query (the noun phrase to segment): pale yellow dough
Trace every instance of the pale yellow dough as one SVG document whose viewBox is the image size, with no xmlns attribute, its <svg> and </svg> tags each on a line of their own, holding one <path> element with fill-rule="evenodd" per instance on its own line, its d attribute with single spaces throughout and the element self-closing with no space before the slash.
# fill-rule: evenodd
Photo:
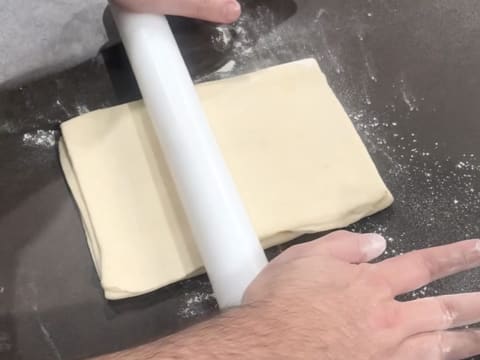
<svg viewBox="0 0 480 360">
<path fill-rule="evenodd" d="M 309 59 L 274 67 L 239 77 L 198 85 L 197 89 L 212 128 L 256 230 L 265 248 L 293 238 L 297 235 L 343 227 L 389 206 L 393 199 L 345 112 L 333 93 L 315 60 Z M 200 272 L 202 265 L 149 119 L 141 101 L 90 113 L 62 124 L 63 139 L 60 145 L 61 162 L 68 182 L 81 212 L 92 256 L 107 299 L 118 299 L 146 293 Z"/>
</svg>

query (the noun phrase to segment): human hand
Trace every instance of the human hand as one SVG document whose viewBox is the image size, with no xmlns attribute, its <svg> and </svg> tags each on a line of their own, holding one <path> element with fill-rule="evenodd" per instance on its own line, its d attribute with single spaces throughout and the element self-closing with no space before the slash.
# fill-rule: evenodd
<svg viewBox="0 0 480 360">
<path fill-rule="evenodd" d="M 111 0 L 115 3 L 123 7 L 132 11 L 154 13 L 168 15 L 176 15 L 222 23 L 231 23 L 239 18 L 241 11 L 240 4 L 235 0 Z"/>
<path fill-rule="evenodd" d="M 344 232 L 336 232 L 316 241 L 292 247 L 271 262 L 247 290 L 244 299 L 245 304 L 255 310 L 258 324 L 263 324 L 266 329 L 263 335 L 256 335 L 257 346 L 269 347 L 271 358 L 308 359 L 404 360 L 409 359 L 444 360 L 457 360 L 480 354 L 480 330 L 448 330 L 480 321 L 480 293 L 463 294 L 428 298 L 406 302 L 395 301 L 396 296 L 419 288 L 433 281 L 480 265 L 480 240 L 470 240 L 450 245 L 413 252 L 375 264 L 364 263 L 380 255 L 385 249 L 385 240 L 377 235 L 361 235 Z"/>
</svg>

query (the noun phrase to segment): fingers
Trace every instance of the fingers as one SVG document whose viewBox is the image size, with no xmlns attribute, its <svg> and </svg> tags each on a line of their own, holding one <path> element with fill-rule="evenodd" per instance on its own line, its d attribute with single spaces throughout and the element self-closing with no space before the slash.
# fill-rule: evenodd
<svg viewBox="0 0 480 360">
<path fill-rule="evenodd" d="M 385 251 L 386 245 L 386 241 L 382 236 L 375 234 L 357 234 L 344 231 L 339 231 L 330 234 L 318 240 L 299 245 L 293 246 L 275 259 L 272 263 L 285 263 L 297 259 L 307 257 L 323 255 L 329 255 L 346 262 L 353 263 L 360 263 L 370 261 L 379 256 Z"/>
<path fill-rule="evenodd" d="M 427 298 L 409 302 L 401 303 L 399 309 L 400 321 L 405 327 L 408 335 L 447 329 L 459 327 L 480 322 L 480 293 L 468 293 L 462 294 Z"/>
<path fill-rule="evenodd" d="M 463 271 L 476 267 L 480 265 L 480 240 L 468 240 L 449 245 L 416 251 L 405 255 L 383 261 L 382 263 L 378 264 L 378 270 L 390 284 L 392 292 L 396 295 L 411 291 L 426 285 L 435 280 Z"/>
<path fill-rule="evenodd" d="M 452 360 L 459 360 L 468 358 L 480 354 L 480 330 L 462 330 L 456 331 L 436 332 L 423 334 L 412 337 L 407 340 L 402 344 L 397 352 L 391 359 L 394 360 L 417 359 Z"/>
<path fill-rule="evenodd" d="M 226 23 L 231 23 L 239 18 L 241 11 L 241 5 L 235 0 L 111 0 L 119 5 L 132 11 L 141 12 L 149 12 L 160 14 L 182 16 L 215 22 Z"/>
</svg>

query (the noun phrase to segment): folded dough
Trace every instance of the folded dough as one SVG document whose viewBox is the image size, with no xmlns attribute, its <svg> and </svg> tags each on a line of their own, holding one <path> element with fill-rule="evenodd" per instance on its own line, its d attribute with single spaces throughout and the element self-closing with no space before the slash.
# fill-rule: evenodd
<svg viewBox="0 0 480 360">
<path fill-rule="evenodd" d="M 378 173 L 368 153 L 343 109 L 328 85 L 315 60 L 308 59 L 262 70 L 252 74 L 198 85 L 197 90 L 226 161 L 257 232 L 265 248 L 278 244 L 302 234 L 343 227 L 389 206 L 393 199 Z M 89 113 L 62 124 L 63 139 L 60 144 L 61 164 L 82 216 L 89 247 L 107 299 L 119 299 L 149 292 L 197 273 L 202 270 L 202 264 L 153 129 L 142 102 L 136 102 Z"/>
</svg>

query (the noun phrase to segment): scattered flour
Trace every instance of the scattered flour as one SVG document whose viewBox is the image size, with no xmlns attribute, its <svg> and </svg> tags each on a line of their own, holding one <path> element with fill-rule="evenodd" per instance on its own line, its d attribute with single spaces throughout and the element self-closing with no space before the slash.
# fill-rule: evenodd
<svg viewBox="0 0 480 360">
<path fill-rule="evenodd" d="M 0 135 L 3 135 L 8 134 L 6 135 L 14 134 L 17 130 L 15 126 L 9 121 L 3 122 L 5 123 L 0 124 Z"/>
<path fill-rule="evenodd" d="M 420 111 L 419 110 L 417 103 L 417 99 L 413 96 L 412 92 L 408 89 L 407 82 L 403 77 L 400 80 L 400 86 L 399 86 L 404 103 L 407 105 L 410 112 L 416 111 Z"/>
<path fill-rule="evenodd" d="M 378 79 L 377 72 L 375 64 L 374 59 L 370 53 L 367 49 L 365 45 L 364 40 L 365 35 L 361 33 L 358 33 L 357 36 L 360 41 L 359 45 L 361 50 L 361 52 L 364 58 L 364 62 L 367 73 L 370 80 L 374 82 L 378 82 Z"/>
<path fill-rule="evenodd" d="M 434 289 L 430 286 L 425 286 L 421 288 L 414 291 L 410 293 L 410 299 L 418 299 L 422 298 L 435 296 L 439 295 L 439 294 L 438 290 Z"/>
<path fill-rule="evenodd" d="M 373 232 L 384 235 L 389 245 L 383 258 L 400 255 L 415 249 L 425 248 L 465 239 L 480 237 L 480 225 L 477 220 L 480 209 L 480 159 L 476 154 L 466 153 L 455 156 L 445 156 L 448 151 L 448 145 L 435 141 L 427 143 L 414 132 L 406 133 L 403 126 L 400 131 L 397 121 L 409 121 L 410 111 L 400 117 L 394 107 L 388 106 L 383 114 L 377 114 L 364 110 L 351 113 L 350 117 L 370 152 L 383 170 L 382 176 L 387 184 L 394 192 L 395 202 L 390 210 L 376 216 L 365 219 L 351 226 L 350 230 L 357 232 Z M 478 279 L 475 275 L 461 274 L 457 278 L 444 280 L 441 286 L 427 286 L 405 295 L 400 299 L 407 300 L 460 291 L 474 291 L 478 285 Z M 445 238 L 438 239 L 438 234 L 444 234 Z"/>
<path fill-rule="evenodd" d="M 215 309 L 217 308 L 215 297 L 212 293 L 200 291 L 192 291 L 185 293 L 184 298 L 178 312 L 179 316 L 185 319 L 190 319 L 200 317 L 212 313 L 212 308 Z"/>
<path fill-rule="evenodd" d="M 0 354 L 9 352 L 12 348 L 13 347 L 12 340 L 9 334 L 3 331 L 0 331 Z"/>
<path fill-rule="evenodd" d="M 215 72 L 219 73 L 231 73 L 234 68 L 236 64 L 237 63 L 233 60 L 231 60 L 228 62 L 222 67 Z"/>
<path fill-rule="evenodd" d="M 47 148 L 54 147 L 57 141 L 58 131 L 52 130 L 36 130 L 38 131 L 24 133 L 22 139 L 23 143 L 28 146 L 33 146 Z"/>
<path fill-rule="evenodd" d="M 213 73 L 196 79 L 197 82 L 211 80 L 215 80 L 257 70 L 263 68 L 285 61 L 279 61 L 280 57 L 284 57 L 285 51 L 289 52 L 288 56 L 291 60 L 308 57 L 299 55 L 296 49 L 286 50 L 285 42 L 294 43 L 300 39 L 294 37 L 293 33 L 287 28 L 283 29 L 288 20 L 279 25 L 274 13 L 269 7 L 262 4 L 259 4 L 252 9 L 245 11 L 237 22 L 231 25 L 221 25 L 216 28 L 217 31 L 211 36 L 211 42 L 214 49 L 224 52 L 227 59 L 235 61 L 235 66 L 220 69 Z M 318 28 L 318 24 L 309 26 L 309 28 L 313 27 Z"/>
<path fill-rule="evenodd" d="M 56 99 L 54 106 L 58 107 L 60 109 L 64 112 L 67 117 L 71 118 L 74 115 L 70 113 L 64 105 L 62 101 L 60 99 Z"/>
<path fill-rule="evenodd" d="M 232 33 L 230 29 L 227 25 L 219 25 L 214 29 L 218 32 L 214 34 L 213 34 L 211 38 L 211 42 L 215 50 L 222 52 L 226 51 L 229 47 L 232 41 Z"/>
<path fill-rule="evenodd" d="M 78 105 L 77 106 L 77 113 L 80 115 L 88 113 L 90 111 L 88 107 L 86 105 L 80 104 Z"/>
</svg>

